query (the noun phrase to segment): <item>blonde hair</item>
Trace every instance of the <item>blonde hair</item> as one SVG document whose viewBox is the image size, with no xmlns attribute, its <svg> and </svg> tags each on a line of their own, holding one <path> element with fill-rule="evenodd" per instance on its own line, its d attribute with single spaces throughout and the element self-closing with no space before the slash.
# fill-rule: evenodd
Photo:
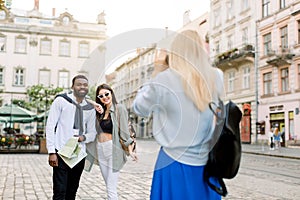
<svg viewBox="0 0 300 200">
<path fill-rule="evenodd" d="M 203 43 L 197 32 L 192 30 L 186 30 L 176 35 L 172 43 L 170 51 L 169 62 L 169 67 L 179 74 L 185 90 L 186 95 L 193 101 L 197 108 L 201 111 L 205 110 L 216 94 L 216 84 L 215 82 L 217 73 L 215 69 L 210 65 L 209 58 L 206 51 Z"/>
<path fill-rule="evenodd" d="M 274 129 L 274 135 L 277 136 L 278 136 L 279 130 L 276 126 Z"/>
</svg>

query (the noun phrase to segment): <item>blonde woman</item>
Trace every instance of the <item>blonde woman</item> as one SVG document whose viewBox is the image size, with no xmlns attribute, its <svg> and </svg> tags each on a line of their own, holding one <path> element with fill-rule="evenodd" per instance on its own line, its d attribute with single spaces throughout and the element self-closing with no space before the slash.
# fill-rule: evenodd
<svg viewBox="0 0 300 200">
<path fill-rule="evenodd" d="M 165 62 L 167 54 L 165 50 L 161 52 L 157 51 L 156 59 L 154 63 L 155 68 L 165 69 L 158 73 L 156 72 L 155 76 L 139 90 L 133 104 L 133 109 L 136 114 L 143 117 L 149 116 L 153 113 L 153 133 L 154 137 L 161 147 L 156 163 L 152 181 L 150 200 L 165 200 L 170 199 L 175 200 L 188 199 L 192 200 L 197 199 L 221 199 L 220 195 L 210 189 L 208 185 L 204 182 L 203 173 L 204 167 L 208 159 L 208 154 L 215 142 L 213 139 L 213 121 L 214 117 L 212 112 L 209 108 L 209 102 L 213 101 L 217 102 L 218 98 L 223 96 L 223 76 L 221 71 L 214 68 L 210 65 L 204 46 L 199 36 L 195 31 L 187 30 L 175 36 L 168 53 L 168 62 Z M 169 67 L 160 67 L 168 63 Z"/>
</svg>

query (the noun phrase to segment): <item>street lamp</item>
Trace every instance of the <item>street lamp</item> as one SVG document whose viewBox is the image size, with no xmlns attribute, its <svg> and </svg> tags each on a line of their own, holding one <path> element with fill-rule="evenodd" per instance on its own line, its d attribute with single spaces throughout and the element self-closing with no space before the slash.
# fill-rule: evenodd
<svg viewBox="0 0 300 200">
<path fill-rule="evenodd" d="M 256 110 L 255 115 L 256 121 L 255 126 L 257 126 L 258 118 L 258 114 L 259 110 L 258 108 L 259 104 L 258 99 L 258 90 L 259 72 L 258 67 L 259 63 L 258 57 L 259 59 L 258 38 L 258 29 L 257 25 L 258 21 L 256 21 L 255 24 L 255 64 L 254 62 L 255 70 L 255 104 Z M 259 142 L 258 141 L 258 134 L 257 127 L 255 127 L 255 143 Z"/>
<path fill-rule="evenodd" d="M 10 128 L 12 128 L 12 116 L 13 102 L 13 94 L 11 91 L 11 99 L 10 112 Z"/>
</svg>

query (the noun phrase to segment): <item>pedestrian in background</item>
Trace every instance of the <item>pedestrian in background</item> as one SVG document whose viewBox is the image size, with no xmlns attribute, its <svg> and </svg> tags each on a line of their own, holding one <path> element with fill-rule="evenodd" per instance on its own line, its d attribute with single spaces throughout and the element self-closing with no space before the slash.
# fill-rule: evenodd
<svg viewBox="0 0 300 200">
<path fill-rule="evenodd" d="M 278 127 L 276 126 L 273 131 L 273 140 L 274 138 L 275 149 L 279 149 L 281 146 L 281 133 L 279 131 Z"/>
<path fill-rule="evenodd" d="M 222 98 L 223 92 L 223 76 L 222 72 L 211 66 L 204 45 L 196 31 L 187 30 L 176 35 L 167 57 L 167 51 L 157 51 L 154 63 L 154 68 L 160 68 L 164 70 L 158 73 L 156 72 L 160 70 L 153 69 L 156 73 L 150 81 L 144 84 L 138 92 L 133 104 L 133 109 L 136 114 L 143 117 L 148 117 L 153 113 L 153 135 L 156 140 L 161 146 L 154 170 L 151 189 L 150 200 L 180 200 L 184 199 L 188 200 L 201 199 L 221 199 L 221 196 L 211 189 L 204 180 L 204 168 L 207 162 L 209 152 L 215 143 L 213 135 L 214 126 L 213 124 L 214 116 L 208 105 L 211 101 L 218 102 L 218 98 Z M 163 67 L 160 65 L 169 65 L 169 67 Z M 213 182 L 218 185 L 217 180 Z"/>
<path fill-rule="evenodd" d="M 88 92 L 88 79 L 82 75 L 76 75 L 72 81 L 72 93 L 66 95 L 71 99 L 73 103 L 60 96 L 56 97 L 52 104 L 50 109 L 46 127 L 46 136 L 47 148 L 49 155 L 49 165 L 53 167 L 53 200 L 73 200 L 75 199 L 80 179 L 85 163 L 85 159 L 82 159 L 78 164 L 71 168 L 67 165 L 57 153 L 60 150 L 64 147 L 68 140 L 76 135 L 78 136 L 78 140 L 81 144 L 81 151 L 85 152 L 86 148 L 85 144 L 94 141 L 96 135 L 95 124 L 95 111 L 93 105 L 89 104 L 85 99 Z"/>
<path fill-rule="evenodd" d="M 118 200 L 117 187 L 119 172 L 127 161 L 126 155 L 121 146 L 120 141 L 120 137 L 125 141 L 125 145 L 129 147 L 129 153 L 133 160 L 138 160 L 133 150 L 133 141 L 130 136 L 128 125 L 128 113 L 124 105 L 118 104 L 113 90 L 108 84 L 102 84 L 97 87 L 96 92 L 97 96 L 95 101 L 99 106 L 95 106 L 97 111 L 96 116 L 97 121 L 96 122 L 97 135 L 96 140 L 94 144 L 90 144 L 88 150 L 91 155 L 97 160 L 100 167 L 100 170 L 106 185 L 107 194 L 108 200 Z M 91 145 L 95 145 L 91 147 Z"/>
<path fill-rule="evenodd" d="M 270 150 L 274 150 L 274 141 L 273 132 L 271 131 L 269 131 L 269 140 Z"/>
</svg>

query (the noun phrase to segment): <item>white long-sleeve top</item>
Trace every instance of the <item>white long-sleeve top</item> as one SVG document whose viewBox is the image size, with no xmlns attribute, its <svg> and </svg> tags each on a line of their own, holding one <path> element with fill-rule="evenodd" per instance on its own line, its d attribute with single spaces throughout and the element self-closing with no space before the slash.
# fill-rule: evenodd
<svg viewBox="0 0 300 200">
<path fill-rule="evenodd" d="M 76 113 L 76 106 L 68 101 L 62 97 L 57 97 L 53 102 L 50 108 L 49 115 L 47 120 L 46 129 L 46 135 L 47 147 L 48 153 L 55 153 L 56 151 L 61 149 L 74 134 L 74 128 L 73 130 L 75 111 Z M 95 127 L 95 108 L 90 110 L 83 110 L 83 135 L 85 135 L 86 139 L 84 142 L 81 142 L 82 146 L 82 151 L 86 151 L 85 143 L 92 142 L 95 138 L 97 133 Z M 67 94 L 71 99 L 76 102 L 75 98 L 73 94 Z M 80 105 L 82 106 L 87 105 L 87 103 L 84 99 Z M 54 130 L 56 126 L 56 131 Z"/>
</svg>

